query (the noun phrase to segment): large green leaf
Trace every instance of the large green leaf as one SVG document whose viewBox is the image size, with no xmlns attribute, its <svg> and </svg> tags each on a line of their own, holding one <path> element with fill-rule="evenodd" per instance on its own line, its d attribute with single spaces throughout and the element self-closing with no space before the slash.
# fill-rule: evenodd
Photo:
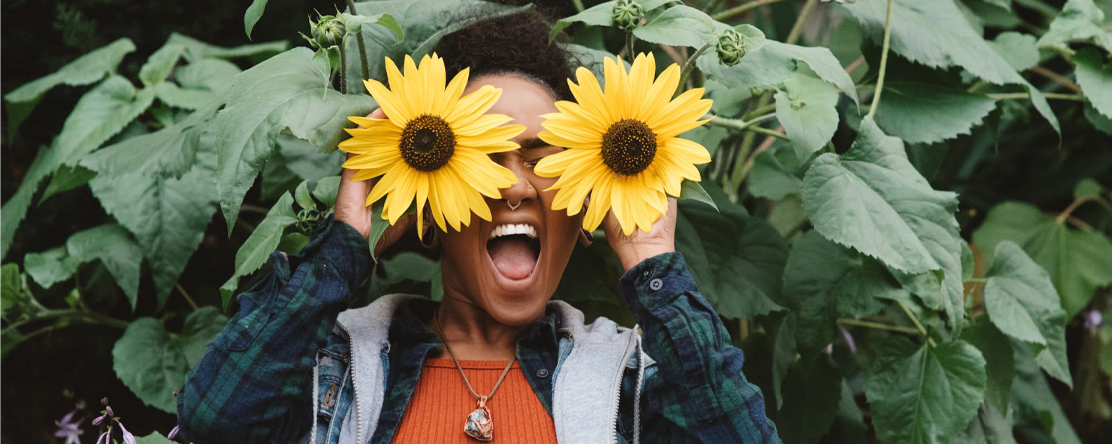
<svg viewBox="0 0 1112 444">
<path fill-rule="evenodd" d="M 991 48 L 999 54 L 1008 62 L 1011 67 L 1017 71 L 1023 71 L 1028 69 L 1037 64 L 1040 58 L 1036 43 L 1036 38 L 1032 35 L 1015 32 L 1003 32 L 997 36 L 994 40 L 988 42 Z"/>
<path fill-rule="evenodd" d="M 171 444 L 175 442 L 170 440 L 161 434 L 157 432 L 153 432 L 145 436 L 136 437 L 136 444 Z"/>
<path fill-rule="evenodd" d="M 990 404 L 986 402 L 980 408 L 976 417 L 970 424 L 966 430 L 952 440 L 951 444 L 1014 444 L 1018 443 L 1013 435 L 1011 420 Z"/>
<path fill-rule="evenodd" d="M 790 194 L 800 194 L 802 180 L 795 174 L 801 165 L 795 152 L 788 144 L 774 144 L 772 147 L 760 153 L 755 157 L 749 180 L 748 191 L 755 196 L 775 200 L 779 200 Z"/>
<path fill-rule="evenodd" d="M 323 153 L 315 149 L 308 141 L 284 134 L 279 136 L 275 156 L 281 156 L 284 166 L 303 180 L 316 180 L 328 176 L 338 176 L 342 171 L 342 165 L 345 159 L 345 153 L 338 151 Z"/>
<path fill-rule="evenodd" d="M 244 57 L 249 57 L 257 61 L 286 50 L 290 46 L 286 40 L 254 44 L 250 44 L 229 48 L 215 46 L 176 32 L 171 34 L 165 45 L 177 44 L 186 47 L 184 55 L 191 63 L 206 58 L 213 58 L 228 59 Z"/>
<path fill-rule="evenodd" d="M 980 33 L 966 22 L 960 8 L 951 0 L 936 0 L 925 2 L 917 0 L 894 0 L 891 15 L 890 50 L 909 60 L 933 68 L 946 68 L 958 65 L 979 78 L 996 85 L 1011 84 L 1019 85 L 1027 90 L 1036 109 L 1060 135 L 1060 129 L 1057 119 L 1043 95 L 1012 68 L 1008 61 L 989 46 Z M 887 12 L 887 2 L 883 0 L 864 0 L 844 5 L 860 23 L 863 32 L 878 44 L 883 38 Z"/>
<path fill-rule="evenodd" d="M 682 253 L 689 264 L 701 292 L 721 316 L 745 319 L 784 309 L 774 301 L 779 299 L 783 269 L 786 261 L 788 247 L 786 241 L 762 219 L 750 217 L 744 208 L 730 201 L 720 189 L 707 184 L 706 189 L 719 209 L 691 200 L 680 200 L 676 232 L 676 249 Z"/>
<path fill-rule="evenodd" d="M 575 23 L 581 23 L 591 26 L 612 26 L 612 12 L 616 2 L 612 1 L 606 1 L 571 16 L 558 20 L 554 25 L 550 35 L 550 41 L 557 35 L 569 26 Z M 638 2 L 646 13 L 667 3 L 667 0 L 646 0 Z"/>
<path fill-rule="evenodd" d="M 985 402 L 999 410 L 1007 411 L 1009 407 L 1009 399 L 1014 377 L 1014 353 L 1010 340 L 991 323 L 980 317 L 976 322 L 972 322 L 963 330 L 961 338 L 980 350 L 986 361 L 986 373 Z"/>
<path fill-rule="evenodd" d="M 162 82 L 168 78 L 186 50 L 184 45 L 173 43 L 168 43 L 151 55 L 146 62 L 141 68 L 139 73 L 139 77 L 143 84 L 148 87 Z"/>
<path fill-rule="evenodd" d="M 214 177 L 216 155 L 206 150 L 199 150 L 196 155 L 196 162 L 189 171 L 179 178 L 148 174 L 143 170 L 115 177 L 99 176 L 90 182 L 90 188 L 107 212 L 134 234 L 150 265 L 156 291 L 157 307 L 161 308 L 184 268 L 200 242 L 216 208 Z M 210 141 L 197 144 L 205 148 Z"/>
<path fill-rule="evenodd" d="M 237 289 L 240 278 L 253 272 L 265 264 L 270 254 L 276 250 L 281 239 L 285 228 L 299 221 L 293 207 L 294 199 L 287 191 L 273 206 L 236 253 L 235 268 L 232 276 L 220 288 L 224 308 L 228 307 L 234 293 Z"/>
<path fill-rule="evenodd" d="M 81 97 L 70 116 L 66 120 L 60 133 L 49 148 L 41 149 L 25 175 L 18 191 L 3 207 L 2 233 L 0 237 L 0 257 L 7 252 L 16 230 L 25 215 L 42 180 L 47 177 L 64 164 L 72 166 L 84 155 L 92 151 L 125 128 L 128 124 L 145 111 L 153 101 L 153 93 L 149 90 L 137 91 L 128 80 L 119 76 L 112 76 Z"/>
<path fill-rule="evenodd" d="M 742 25 L 736 28 L 745 35 L 760 33 L 758 38 L 754 36 L 749 38 L 755 42 L 756 49 L 749 49 L 750 43 L 747 39 L 747 51 L 741 62 L 733 66 L 726 66 L 719 61 L 715 52 L 708 51 L 698 59 L 697 66 L 710 78 L 732 88 L 748 89 L 754 87 L 767 87 L 781 83 L 795 71 L 798 63 L 804 63 L 822 79 L 835 85 L 844 93 L 856 102 L 858 99 L 853 81 L 831 52 L 827 48 L 815 47 L 803 47 L 770 40 L 764 40 L 763 33 L 748 25 Z"/>
<path fill-rule="evenodd" d="M 1064 444 L 1082 444 L 1070 423 L 1069 419 L 1039 367 L 1035 362 L 1033 353 L 1027 344 L 1017 341 L 1013 343 L 1015 347 L 1015 378 L 1011 394 L 1011 400 L 1014 410 L 1013 422 L 1017 425 L 1033 425 L 1048 435 L 1042 436 L 1029 436 L 1038 434 L 1030 433 L 1017 428 L 1020 436 L 1027 438 L 1026 442 L 1046 442 Z"/>
<path fill-rule="evenodd" d="M 1094 49 L 1086 48 L 1078 51 L 1074 60 L 1076 64 L 1076 79 L 1086 97 L 1097 111 L 1107 118 L 1112 118 L 1112 66 L 1104 63 L 1102 55 Z"/>
<path fill-rule="evenodd" d="M 296 48 L 272 58 L 238 75 L 226 97 L 228 105 L 218 114 L 213 123 L 217 136 L 216 146 L 219 156 L 217 183 L 221 209 L 228 223 L 229 233 L 237 218 L 243 197 L 275 147 L 280 132 L 288 129 L 294 136 L 306 139 L 321 151 L 335 150 L 346 126 L 353 126 L 347 118 L 354 115 L 366 115 L 376 107 L 370 96 L 341 94 L 328 86 L 329 67 L 314 64 L 312 51 L 306 48 Z"/>
<path fill-rule="evenodd" d="M 920 276 L 925 274 L 936 282 L 941 280 L 941 287 L 933 291 L 915 290 L 929 308 L 945 311 L 954 330 L 960 331 L 963 315 L 963 301 L 958 226 L 953 214 L 958 207 L 955 193 L 934 190 L 907 160 L 902 141 L 884 134 L 871 119 L 866 118 L 861 124 L 857 139 L 846 153 L 839 155 L 832 153 L 823 154 L 812 163 L 803 180 L 802 195 L 803 205 L 817 231 L 830 240 L 855 249 L 884 263 L 902 274 Z"/>
<path fill-rule="evenodd" d="M 1013 338 L 1035 344 L 1036 362 L 1053 377 L 1071 386 L 1072 382 L 1066 350 L 1065 334 L 1066 314 L 1062 308 L 1058 295 L 1046 271 L 1032 260 L 1016 243 L 1006 240 L 996 244 L 993 263 L 987 273 L 984 294 L 985 309 L 993 323 L 1004 333 Z"/>
<path fill-rule="evenodd" d="M 127 297 L 133 310 L 137 304 L 137 295 L 141 273 L 142 252 L 132 235 L 120 225 L 109 224 L 72 234 L 64 246 L 38 253 L 29 253 L 23 258 L 27 272 L 39 285 L 48 288 L 59 282 L 67 280 L 75 274 L 79 265 L 99 259 L 112 275 Z"/>
<path fill-rule="evenodd" d="M 15 134 L 23 120 L 27 117 L 44 94 L 55 86 L 62 84 L 76 86 L 91 84 L 114 72 L 124 56 L 137 49 L 131 39 L 121 38 L 106 46 L 85 54 L 53 73 L 23 85 L 4 96 L 7 106 L 9 125 L 9 138 Z"/>
<path fill-rule="evenodd" d="M 29 253 L 24 256 L 24 268 L 28 276 L 41 286 L 45 288 L 49 288 L 58 283 L 67 280 L 76 272 L 78 266 L 83 262 L 78 258 L 69 256 L 64 247 L 59 247 L 36 253 Z"/>
<path fill-rule="evenodd" d="M 633 28 L 633 34 L 638 38 L 645 41 L 666 45 L 695 47 L 699 48 L 716 40 L 715 21 L 705 13 L 698 9 L 687 6 L 681 4 L 671 7 L 644 25 Z"/>
<path fill-rule="evenodd" d="M 954 138 L 962 134 L 970 134 L 973 127 L 981 124 L 983 120 L 996 106 L 996 101 L 982 94 L 970 93 L 964 90 L 940 85 L 912 82 L 885 82 L 883 95 L 876 114 L 876 123 L 886 133 L 904 140 L 908 143 L 935 143 Z"/>
<path fill-rule="evenodd" d="M 905 338 L 891 339 L 900 342 L 899 349 L 914 351 L 888 363 L 872 370 L 865 382 L 865 390 L 871 409 L 878 439 L 883 443 L 902 443 L 925 444 L 946 441 L 965 429 L 975 416 L 983 400 L 986 376 L 984 358 L 976 348 L 961 340 L 931 346 L 924 344 L 916 349 Z"/>
<path fill-rule="evenodd" d="M 161 320 L 145 317 L 132 322 L 113 348 L 113 366 L 118 378 L 147 405 L 169 413 L 177 413 L 175 391 L 183 386 L 186 373 L 201 360 L 206 347 L 224 327 L 228 320 L 216 307 L 206 306 L 195 311 L 186 318 L 181 332 L 176 334 L 167 332 Z"/>
<path fill-rule="evenodd" d="M 144 174 L 153 176 L 178 178 L 190 170 L 194 165 L 202 134 L 207 130 L 206 121 L 214 115 L 222 99 L 217 98 L 189 116 L 185 120 L 157 131 L 127 139 L 82 157 L 80 165 L 97 172 L 102 176 L 117 178 L 124 175 Z"/>
<path fill-rule="evenodd" d="M 809 231 L 796 241 L 789 255 L 783 278 L 784 302 L 799 318 L 796 336 L 800 350 L 809 353 L 815 353 L 834 341 L 838 334 L 837 319 L 844 314 L 854 318 L 859 318 L 872 315 L 883 309 L 888 300 L 906 300 L 911 297 L 874 261 L 824 238 L 816 231 Z"/>
<path fill-rule="evenodd" d="M 1108 32 L 1104 20 L 1104 12 L 1097 6 L 1093 0 L 1068 0 L 1060 12 L 1051 23 L 1048 31 L 1040 37 L 1038 43 L 1039 47 L 1053 48 L 1070 53 L 1069 42 L 1091 40 L 1101 46 L 1107 51 L 1112 51 L 1112 33 Z"/>
<path fill-rule="evenodd" d="M 783 89 L 775 94 L 776 114 L 777 118 L 784 127 L 798 159 L 809 159 L 813 153 L 823 148 L 837 130 L 839 118 L 836 106 L 839 98 L 837 90 L 830 84 L 815 76 L 811 70 L 801 67 L 784 81 Z"/>
<path fill-rule="evenodd" d="M 238 66 L 231 62 L 217 58 L 202 58 L 184 66 L 179 67 L 175 72 L 175 79 L 182 88 L 188 90 L 206 90 L 219 95 L 232 85 L 233 78 L 242 71 Z"/>
<path fill-rule="evenodd" d="M 1034 261 L 1048 272 L 1068 316 L 1072 317 L 1087 305 L 1097 289 L 1112 283 L 1112 241 L 1100 232 L 1071 230 L 1051 216 L 1045 214 L 1035 206 L 1020 202 L 1009 201 L 998 205 L 990 211 L 984 223 L 973 235 L 974 242 L 986 256 L 986 260 L 992 260 L 992 253 L 1001 241 L 1010 240 L 1022 247 Z"/>
<path fill-rule="evenodd" d="M 247 9 L 244 16 L 244 22 L 245 32 L 249 39 L 251 38 L 251 33 L 254 27 L 263 14 L 265 10 L 268 0 L 253 0 L 252 4 Z"/>
<path fill-rule="evenodd" d="M 778 434 L 784 444 L 815 444 L 829 430 L 834 421 L 841 396 L 842 384 L 841 376 L 828 358 L 821 356 L 808 369 L 802 369 L 800 365 L 793 366 L 786 376 L 784 383 L 783 395 L 784 399 L 783 406 L 770 416 L 777 426 Z"/>
<path fill-rule="evenodd" d="M 601 236 L 596 236 L 593 243 L 587 247 L 578 246 L 574 249 L 565 269 L 553 298 L 579 304 L 591 301 L 597 301 L 622 306 L 618 288 L 618 282 L 625 272 L 616 255 Z"/>
</svg>

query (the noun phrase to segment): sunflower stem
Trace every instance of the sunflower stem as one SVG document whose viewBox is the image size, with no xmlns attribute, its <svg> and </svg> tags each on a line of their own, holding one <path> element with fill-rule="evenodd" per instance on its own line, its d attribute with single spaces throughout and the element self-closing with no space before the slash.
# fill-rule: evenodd
<svg viewBox="0 0 1112 444">
<path fill-rule="evenodd" d="M 874 94 L 867 117 L 871 119 L 874 117 L 880 100 L 886 73 L 886 66 L 888 57 L 891 29 L 891 17 L 893 2 L 892 0 L 888 0 L 887 5 L 886 19 L 884 31 L 884 36 L 882 46 L 882 54 L 879 69 L 879 74 Z"/>
<path fill-rule="evenodd" d="M 346 95 L 347 89 L 347 76 L 346 72 L 347 60 L 345 46 L 341 40 L 341 44 L 337 46 L 339 50 L 340 54 L 341 61 L 340 74 L 340 92 Z"/>
<path fill-rule="evenodd" d="M 357 43 L 361 65 L 361 70 L 362 80 L 365 80 L 369 78 L 369 67 L 367 59 L 364 38 L 361 31 L 356 36 Z M 350 14 L 354 15 L 358 15 L 354 0 L 347 0 L 347 4 Z M 344 68 L 346 70 L 346 64 Z"/>
<path fill-rule="evenodd" d="M 585 9 L 584 4 L 583 6 L 582 0 L 572 0 L 572 2 L 577 12 L 583 12 Z"/>
<path fill-rule="evenodd" d="M 804 5 L 799 13 L 799 14 L 785 41 L 788 44 L 794 44 L 799 40 L 802 35 L 804 22 L 806 21 L 818 2 L 818 0 L 809 0 Z"/>
<path fill-rule="evenodd" d="M 759 0 L 751 2 L 721 12 L 711 16 L 715 20 L 722 21 L 728 19 L 745 12 L 762 6 L 780 2 L 785 0 Z"/>
<path fill-rule="evenodd" d="M 687 79 L 696 65 L 695 61 L 712 45 L 706 44 L 698 49 L 685 63 L 681 71 L 680 78 L 675 92 L 673 97 L 679 96 L 686 88 Z"/>
</svg>

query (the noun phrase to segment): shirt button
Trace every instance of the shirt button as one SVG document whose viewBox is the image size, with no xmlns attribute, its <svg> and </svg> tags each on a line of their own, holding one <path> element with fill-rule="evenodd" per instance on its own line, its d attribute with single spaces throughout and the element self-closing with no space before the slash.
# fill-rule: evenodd
<svg viewBox="0 0 1112 444">
<path fill-rule="evenodd" d="M 642 272 L 642 276 L 645 278 L 648 278 L 651 274 L 652 273 L 651 269 L 647 269 Z"/>
<path fill-rule="evenodd" d="M 650 288 L 655 291 L 659 290 L 663 287 L 663 283 L 661 279 L 653 279 L 650 283 Z"/>
<path fill-rule="evenodd" d="M 547 369 L 540 369 L 536 371 L 536 376 L 540 378 L 545 378 L 547 377 L 549 373 Z"/>
</svg>

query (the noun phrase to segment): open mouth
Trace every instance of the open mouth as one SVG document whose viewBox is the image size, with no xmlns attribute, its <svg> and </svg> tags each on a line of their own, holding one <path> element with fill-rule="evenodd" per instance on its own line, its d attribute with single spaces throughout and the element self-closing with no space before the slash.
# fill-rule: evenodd
<svg viewBox="0 0 1112 444">
<path fill-rule="evenodd" d="M 503 276 L 511 280 L 522 280 L 528 278 L 536 268 L 540 251 L 540 244 L 536 228 L 529 224 L 502 224 L 494 228 L 487 243 L 487 252 L 496 270 Z"/>
</svg>

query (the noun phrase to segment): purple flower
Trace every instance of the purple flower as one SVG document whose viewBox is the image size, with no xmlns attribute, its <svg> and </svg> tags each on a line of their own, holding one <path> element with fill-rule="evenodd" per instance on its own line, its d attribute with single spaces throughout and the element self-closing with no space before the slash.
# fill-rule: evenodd
<svg viewBox="0 0 1112 444">
<path fill-rule="evenodd" d="M 106 406 L 106 408 L 103 414 L 92 421 L 92 425 L 100 425 L 106 421 L 111 421 L 114 416 L 114 412 L 110 406 Z"/>
<path fill-rule="evenodd" d="M 76 408 L 68 413 L 60 420 L 55 421 L 58 430 L 54 433 L 57 438 L 65 438 L 65 444 L 80 444 L 80 436 L 84 432 L 79 426 L 83 419 L 74 420 L 74 416 L 84 407 L 78 403 Z"/>
<path fill-rule="evenodd" d="M 168 439 L 175 439 L 179 432 L 179 426 L 175 425 L 175 427 L 171 430 L 167 436 Z"/>
<path fill-rule="evenodd" d="M 1084 319 L 1083 324 L 1085 329 L 1095 333 L 1098 328 L 1102 325 L 1103 318 L 1101 313 L 1095 309 L 1088 312 L 1084 315 Z"/>
<path fill-rule="evenodd" d="M 843 326 L 839 325 L 839 327 L 848 347 L 852 353 L 856 354 L 857 350 L 856 349 L 855 342 L 850 334 Z"/>
<path fill-rule="evenodd" d="M 117 421 L 116 420 L 116 424 L 118 424 L 121 430 L 123 440 L 127 444 L 136 444 L 136 439 L 133 434 L 128 431 L 121 422 Z"/>
</svg>

